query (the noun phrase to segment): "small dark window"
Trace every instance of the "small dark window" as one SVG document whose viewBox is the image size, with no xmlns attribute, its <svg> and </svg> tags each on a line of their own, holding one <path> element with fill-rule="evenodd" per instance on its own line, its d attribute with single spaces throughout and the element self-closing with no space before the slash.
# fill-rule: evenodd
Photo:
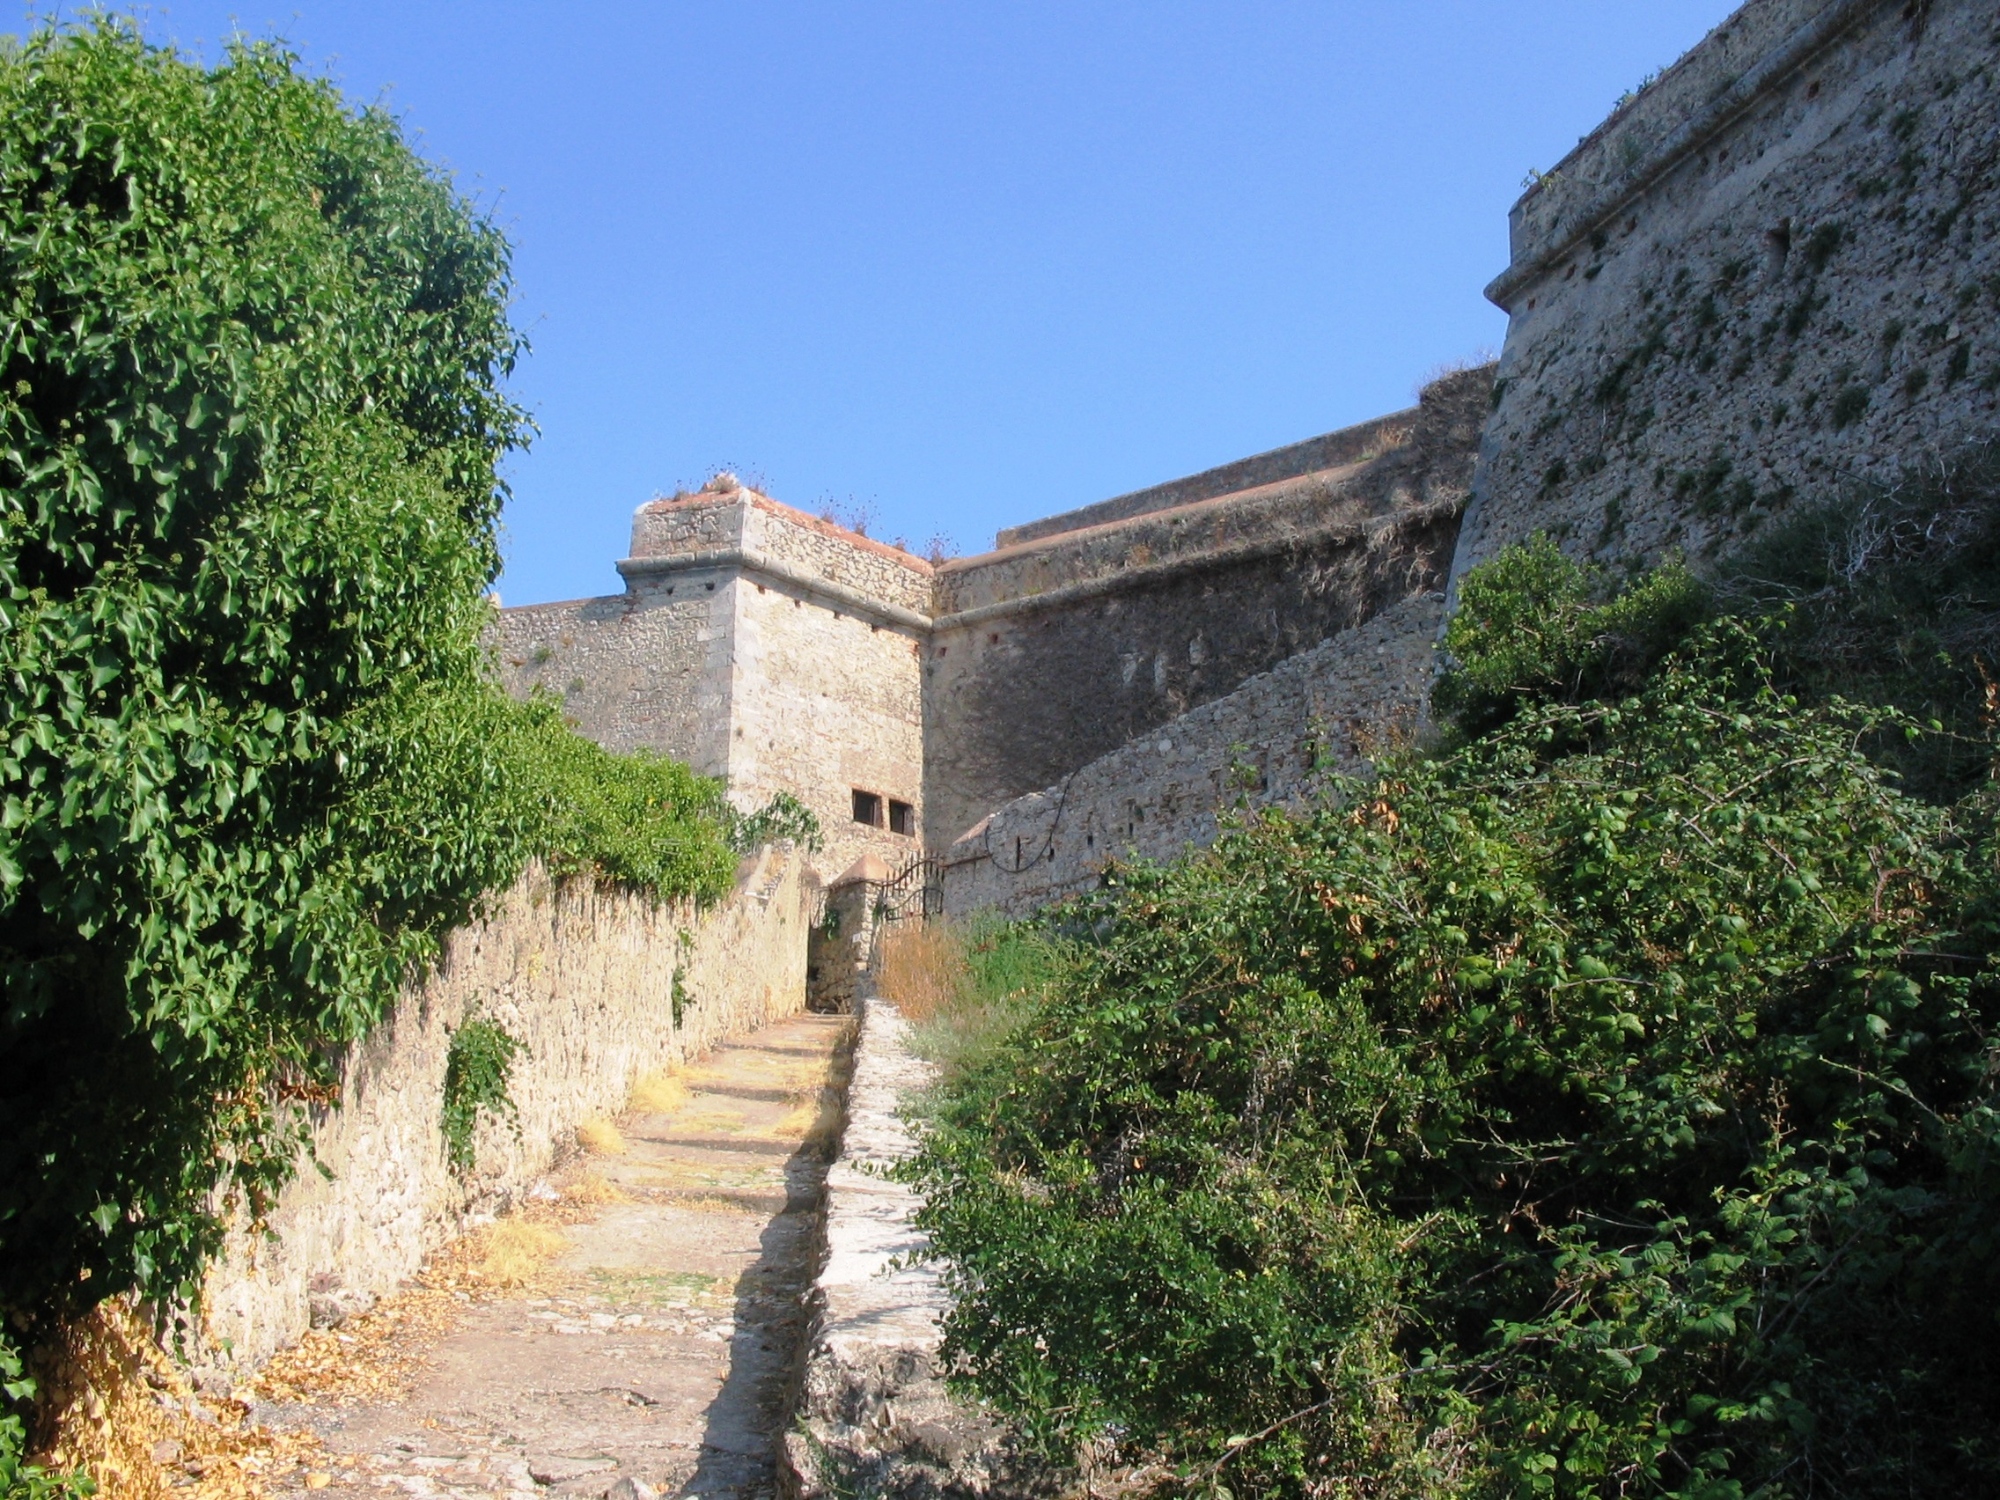
<svg viewBox="0 0 2000 1500">
<path fill-rule="evenodd" d="M 852 821 L 874 827 L 882 826 L 883 817 L 882 798 L 874 793 L 856 789 L 852 793 Z"/>
<path fill-rule="evenodd" d="M 912 837 L 916 835 L 916 818 L 914 807 L 909 803 L 892 799 L 889 803 L 889 829 L 895 834 Z"/>
</svg>

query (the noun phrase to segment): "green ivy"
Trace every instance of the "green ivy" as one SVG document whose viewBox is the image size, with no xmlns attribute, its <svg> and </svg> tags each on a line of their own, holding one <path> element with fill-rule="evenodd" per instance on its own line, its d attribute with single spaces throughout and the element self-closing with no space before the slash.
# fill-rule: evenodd
<svg viewBox="0 0 2000 1500">
<path fill-rule="evenodd" d="M 522 346 L 506 315 L 512 285 L 505 239 L 377 110 L 354 112 L 278 47 L 239 43 L 213 68 L 147 45 L 129 23 L 101 17 L 75 28 L 45 27 L 0 54 L 0 979 L 0 1359 L 103 1298 L 135 1290 L 161 1309 L 192 1296 L 231 1211 L 264 1212 L 297 1160 L 304 1100 L 324 1096 L 343 1046 L 382 1018 L 408 976 L 533 854 L 668 897 L 719 895 L 734 869 L 718 788 L 667 762 L 610 755 L 576 737 L 549 704 L 512 704 L 494 687 L 483 647 L 503 490 L 495 466 L 530 430 L 502 387 Z M 19 1428 L 0 1425 L 0 1460 L 19 1476 Z M 13 1422 L 30 1392 L 10 1375 L 0 1424 Z"/>
<path fill-rule="evenodd" d="M 449 1164 L 459 1175 L 470 1171 L 475 1161 L 475 1128 L 482 1110 L 512 1123 L 518 1135 L 518 1108 L 508 1093 L 511 1071 L 522 1044 L 499 1023 L 477 1016 L 466 1019 L 451 1038 L 444 1081 L 441 1126 Z"/>
<path fill-rule="evenodd" d="M 749 853 L 766 844 L 789 841 L 807 852 L 818 852 L 823 846 L 823 829 L 818 815 L 791 793 L 780 791 L 762 807 L 750 813 L 737 813 L 732 816 L 731 843 L 740 853 Z"/>
<path fill-rule="evenodd" d="M 88 1475 L 52 1473 L 42 1466 L 26 1463 L 22 1456 L 26 1443 L 26 1425 L 21 1416 L 0 1407 L 0 1495 L 9 1500 L 87 1500 L 97 1489 Z M 35 1383 L 26 1377 L 20 1355 L 0 1340 L 0 1393 L 10 1405 L 24 1405 L 34 1393 Z"/>
</svg>

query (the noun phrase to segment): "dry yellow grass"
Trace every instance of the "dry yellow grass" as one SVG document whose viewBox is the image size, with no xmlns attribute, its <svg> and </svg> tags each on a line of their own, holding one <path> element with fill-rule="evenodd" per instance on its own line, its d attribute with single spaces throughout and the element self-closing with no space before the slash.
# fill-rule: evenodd
<svg viewBox="0 0 2000 1500">
<path fill-rule="evenodd" d="M 492 1287 L 521 1287 L 533 1280 L 548 1262 L 560 1255 L 568 1246 L 568 1240 L 559 1230 L 548 1224 L 510 1217 L 498 1221 L 485 1231 L 479 1249 L 477 1270 L 482 1281 Z"/>
<path fill-rule="evenodd" d="M 634 1111 L 659 1114 L 672 1114 L 686 1105 L 690 1097 L 690 1092 L 685 1082 L 672 1071 L 651 1073 L 643 1077 L 634 1085 L 628 1107 Z"/>
<path fill-rule="evenodd" d="M 587 1172 L 563 1190 L 563 1200 L 578 1204 L 611 1204 L 631 1202 L 631 1196 L 599 1173 Z"/>
<path fill-rule="evenodd" d="M 915 1022 L 927 1021 L 951 1005 L 965 969 L 965 957 L 960 936 L 946 924 L 921 924 L 913 922 L 894 925 L 883 937 L 876 985 L 878 993 L 895 1005 L 905 1019 Z"/>
<path fill-rule="evenodd" d="M 616 1124 L 607 1119 L 597 1118 L 588 1120 L 578 1126 L 576 1132 L 579 1145 L 593 1155 L 609 1156 L 624 1154 L 627 1148 L 626 1143 Z"/>
<path fill-rule="evenodd" d="M 837 1147 L 845 1112 L 846 1093 L 852 1070 L 853 1022 L 849 1022 L 826 1061 L 793 1074 L 788 1092 L 796 1104 L 773 1128 L 774 1135 L 801 1139 L 803 1147 L 829 1155 Z"/>
</svg>

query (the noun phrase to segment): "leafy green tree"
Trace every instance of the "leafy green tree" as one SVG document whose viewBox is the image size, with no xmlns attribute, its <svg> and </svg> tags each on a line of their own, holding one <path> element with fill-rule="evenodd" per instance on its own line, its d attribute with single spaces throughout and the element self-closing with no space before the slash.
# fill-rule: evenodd
<svg viewBox="0 0 2000 1500">
<path fill-rule="evenodd" d="M 487 731 L 503 709 L 484 688 L 477 639 L 494 568 L 495 461 L 526 429 L 498 386 L 514 359 L 506 244 L 375 114 L 355 115 L 275 49 L 245 45 L 212 70 L 189 64 L 107 19 L 82 30 L 43 30 L 0 62 L 0 715 L 0 954 L 7 994 L 0 1062 L 0 1303 L 33 1315 L 133 1285 L 164 1296 L 190 1284 L 217 1232 L 201 1203 L 220 1176 L 260 1203 L 290 1154 L 264 1099 L 315 1074 L 320 1045 L 363 1030 L 440 928 L 515 864 L 526 808 L 510 809 Z"/>
<path fill-rule="evenodd" d="M 128 23 L 102 18 L 80 28 L 44 28 L 0 57 L 0 976 L 0 1369 L 16 1411 L 27 1389 L 5 1343 L 129 1288 L 165 1307 L 192 1293 L 231 1206 L 261 1212 L 296 1156 L 293 1099 L 322 1092 L 339 1044 L 366 1031 L 445 932 L 535 853 L 667 895 L 716 895 L 734 868 L 717 788 L 675 765 L 616 757 L 578 739 L 549 704 L 511 704 L 491 685 L 482 646 L 502 492 L 495 465 L 529 430 L 502 387 L 521 346 L 508 321 L 509 247 L 377 111 L 353 112 L 277 47 L 238 44 L 213 68 L 148 45 Z M 18 1475 L 19 1423 L 0 1420 L 0 1472 Z"/>
</svg>

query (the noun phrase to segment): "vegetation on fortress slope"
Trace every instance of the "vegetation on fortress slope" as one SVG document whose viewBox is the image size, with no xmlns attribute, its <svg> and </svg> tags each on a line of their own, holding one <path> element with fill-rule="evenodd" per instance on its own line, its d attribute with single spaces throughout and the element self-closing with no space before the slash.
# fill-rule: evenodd
<svg viewBox="0 0 2000 1500">
<path fill-rule="evenodd" d="M 731 878 L 730 818 L 714 786 L 665 761 L 615 758 L 573 736 L 552 704 L 513 705 L 488 684 L 479 640 L 496 567 L 497 461 L 528 429 L 499 388 L 521 346 L 507 319 L 509 252 L 499 233 L 413 153 L 387 116 L 353 113 L 278 50 L 247 45 L 205 70 L 104 21 L 80 31 L 43 31 L 0 57 L 0 884 L 0 1315 L 0 1490 L 30 1482 L 19 1466 L 26 1396 L 18 1355 L 63 1314 L 133 1288 L 165 1305 L 190 1291 L 219 1234 L 210 1193 L 257 1211 L 289 1172 L 297 1142 L 292 1102 L 324 1097 L 339 1044 L 369 1028 L 446 931 L 537 854 L 669 895 L 716 896 Z"/>
<path fill-rule="evenodd" d="M 1956 799 L 1913 797 L 1885 767 L 1888 751 L 1940 736 L 1895 709 L 1793 691 L 1890 679 L 1887 657 L 2000 601 L 1970 521 L 1950 558 L 1895 581 L 1925 545 L 1922 526 L 1848 570 L 1885 515 L 1951 508 L 1933 493 L 1865 497 L 1796 522 L 1785 567 L 1749 568 L 1712 595 L 1671 565 L 1622 592 L 1540 543 L 1469 574 L 1451 639 L 1461 731 L 1439 749 L 1390 761 L 1337 802 L 1246 818 L 1207 852 L 1123 876 L 1059 918 L 1061 968 L 1003 1042 L 973 1051 L 934 1100 L 915 1176 L 931 1195 L 922 1216 L 958 1300 L 945 1332 L 974 1385 L 1057 1446 L 1091 1433 L 1170 1466 L 1197 1495 L 1952 1496 L 1992 1491 L 2000 1456 L 2000 1116 L 1994 1109 L 2000 930 L 1996 789 L 1982 773 Z M 1920 685 L 1985 757 L 1976 664 L 1959 660 Z M 1789 599 L 1777 615 L 1715 614 L 1715 598 Z M 1947 606 L 1929 576 L 1948 561 L 1960 586 Z"/>
</svg>

